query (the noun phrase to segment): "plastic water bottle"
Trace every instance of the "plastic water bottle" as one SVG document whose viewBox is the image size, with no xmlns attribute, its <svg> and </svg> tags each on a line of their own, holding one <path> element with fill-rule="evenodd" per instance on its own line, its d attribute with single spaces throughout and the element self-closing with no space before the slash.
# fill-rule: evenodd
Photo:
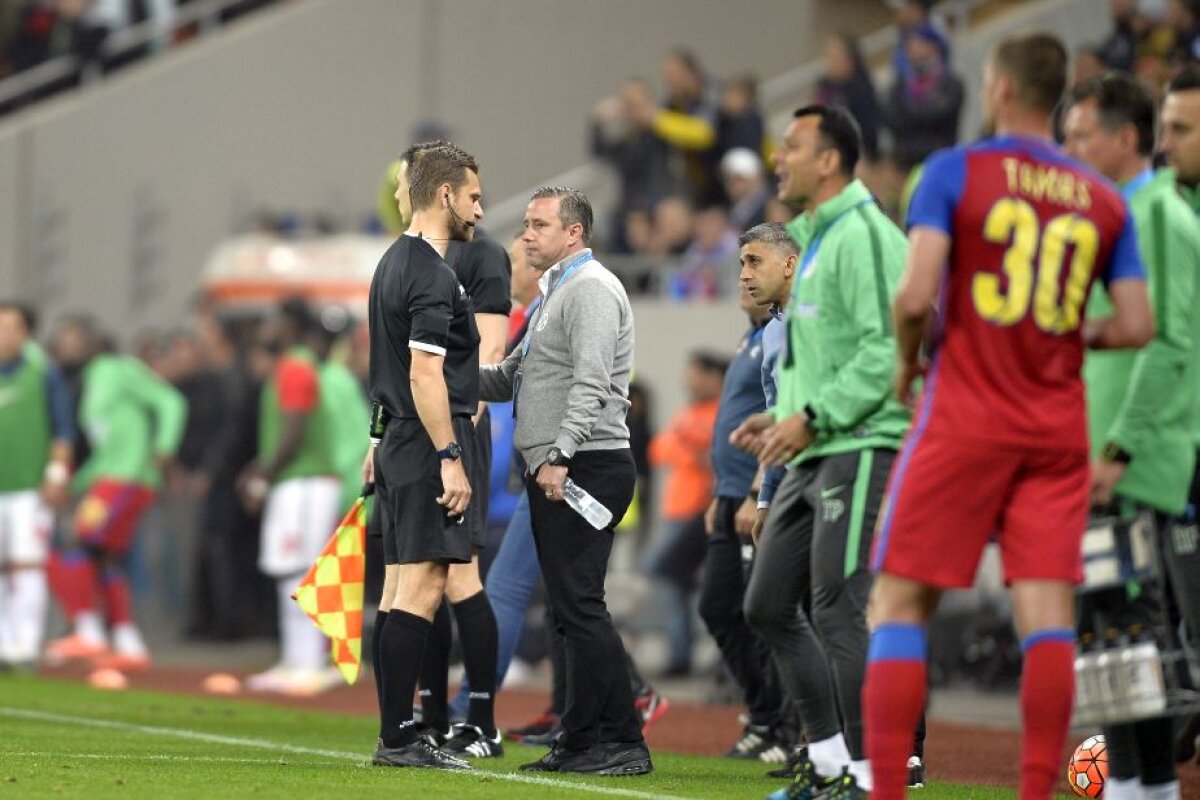
<svg viewBox="0 0 1200 800">
<path fill-rule="evenodd" d="M 1110 704 L 1104 717 L 1106 721 L 1124 721 L 1128 719 L 1130 711 L 1128 682 L 1121 661 L 1121 646 L 1116 629 L 1110 629 L 1107 633 L 1103 648 L 1097 660 L 1098 669 L 1105 683 Z"/>
<path fill-rule="evenodd" d="M 1132 641 L 1122 653 L 1122 662 L 1129 688 L 1129 707 L 1131 715 L 1136 718 L 1154 717 L 1166 709 L 1166 700 L 1163 671 L 1159 651 L 1154 641 L 1149 637 L 1144 638 L 1136 625 L 1131 631 Z"/>
<path fill-rule="evenodd" d="M 1081 722 L 1093 722 L 1102 718 L 1107 711 L 1111 702 L 1107 681 L 1099 668 L 1100 646 L 1092 633 L 1085 633 L 1081 638 L 1075 661 L 1076 685 L 1076 710 Z"/>
<path fill-rule="evenodd" d="M 593 527 L 598 530 L 603 530 L 611 524 L 613 517 L 613 513 L 586 491 L 567 477 L 563 486 L 563 495 L 569 506 L 578 513 Z"/>
</svg>

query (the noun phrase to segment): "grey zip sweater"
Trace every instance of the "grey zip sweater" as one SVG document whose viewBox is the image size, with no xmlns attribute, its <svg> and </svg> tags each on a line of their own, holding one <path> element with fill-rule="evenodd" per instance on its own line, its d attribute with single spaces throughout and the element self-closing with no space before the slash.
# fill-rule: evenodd
<svg viewBox="0 0 1200 800">
<path fill-rule="evenodd" d="M 514 441 L 533 474 L 545 460 L 550 447 L 557 446 L 568 458 L 578 451 L 628 448 L 629 434 L 625 419 L 629 407 L 628 385 L 634 350 L 634 320 L 629 300 L 619 279 L 594 259 L 580 266 L 559 285 L 564 261 L 548 269 L 540 281 L 543 302 L 534 314 L 524 341 L 500 364 L 480 366 L 481 398 L 491 401 L 512 400 L 516 373 L 521 372 Z"/>
</svg>

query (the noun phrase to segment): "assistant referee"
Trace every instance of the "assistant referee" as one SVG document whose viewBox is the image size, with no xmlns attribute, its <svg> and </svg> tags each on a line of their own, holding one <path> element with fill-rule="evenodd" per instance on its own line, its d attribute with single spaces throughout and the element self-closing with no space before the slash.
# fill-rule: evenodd
<svg viewBox="0 0 1200 800">
<path fill-rule="evenodd" d="M 445 753 L 417 734 L 413 718 L 413 698 L 432 619 L 444 595 L 449 565 L 470 563 L 473 553 L 472 515 L 466 514 L 471 498 L 468 463 L 475 451 L 471 419 L 479 404 L 478 355 L 479 336 L 470 299 L 443 257 L 449 240 L 468 241 L 482 214 L 477 162 L 462 150 L 448 146 L 427 150 L 412 168 L 410 177 L 413 217 L 407 232 L 388 249 L 375 273 L 370 292 L 370 394 L 377 407 L 372 432 L 385 425 L 382 439 L 375 449 L 374 476 L 382 522 L 388 585 L 395 587 L 387 603 L 390 610 L 378 638 L 383 681 L 380 698 L 381 736 L 374 758 L 375 765 L 470 769 L 468 763 Z"/>
</svg>

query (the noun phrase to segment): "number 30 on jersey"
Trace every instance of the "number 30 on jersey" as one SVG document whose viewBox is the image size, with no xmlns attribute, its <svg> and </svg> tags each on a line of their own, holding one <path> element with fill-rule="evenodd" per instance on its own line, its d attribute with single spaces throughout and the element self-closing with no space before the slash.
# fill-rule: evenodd
<svg viewBox="0 0 1200 800">
<path fill-rule="evenodd" d="M 1032 310 L 1034 323 L 1044 332 L 1062 335 L 1078 328 L 1099 245 L 1099 236 L 1095 225 L 1086 218 L 1071 213 L 1053 217 L 1041 228 L 1034 208 L 1024 200 L 1008 197 L 995 203 L 986 217 L 983 234 L 988 242 L 1009 245 L 1003 257 L 1003 269 L 1007 279 L 1007 290 L 1002 290 L 1000 274 L 978 272 L 973 279 L 972 296 L 976 310 L 982 318 L 997 325 L 1008 326 L 1018 323 Z M 1068 270 L 1065 283 L 1060 280 L 1064 267 Z M 1069 264 L 1065 264 L 1069 247 L 1073 247 Z"/>
</svg>

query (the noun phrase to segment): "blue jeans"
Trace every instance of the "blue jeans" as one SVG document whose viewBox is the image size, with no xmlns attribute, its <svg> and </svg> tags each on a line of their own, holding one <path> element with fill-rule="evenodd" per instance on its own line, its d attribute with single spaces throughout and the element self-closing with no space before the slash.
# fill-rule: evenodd
<svg viewBox="0 0 1200 800">
<path fill-rule="evenodd" d="M 493 609 L 498 629 L 497 690 L 503 685 L 503 681 L 520 639 L 530 598 L 540 579 L 540 567 L 534 543 L 528 497 L 522 493 L 508 525 L 504 538 L 487 574 L 485 591 Z M 459 692 L 450 705 L 451 716 L 465 716 L 468 705 L 469 686 L 465 678 Z"/>
</svg>

